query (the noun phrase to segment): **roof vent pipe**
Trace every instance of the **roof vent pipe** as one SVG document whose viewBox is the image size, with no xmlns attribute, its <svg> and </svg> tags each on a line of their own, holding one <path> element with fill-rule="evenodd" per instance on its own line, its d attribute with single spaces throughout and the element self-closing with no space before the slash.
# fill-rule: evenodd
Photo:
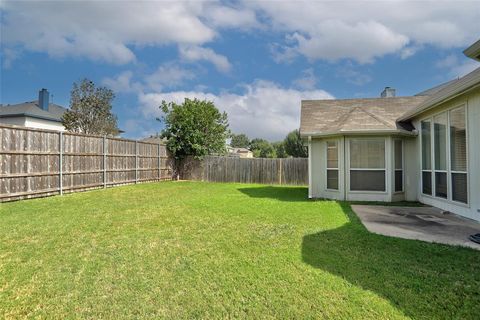
<svg viewBox="0 0 480 320">
<path fill-rule="evenodd" d="M 44 88 L 39 91 L 39 95 L 38 104 L 40 108 L 46 111 L 48 111 L 49 103 L 49 93 L 47 89 Z"/>
<path fill-rule="evenodd" d="M 396 90 L 394 88 L 388 87 L 384 87 L 386 88 L 382 91 L 381 96 L 383 98 L 395 97 L 396 95 Z"/>
</svg>

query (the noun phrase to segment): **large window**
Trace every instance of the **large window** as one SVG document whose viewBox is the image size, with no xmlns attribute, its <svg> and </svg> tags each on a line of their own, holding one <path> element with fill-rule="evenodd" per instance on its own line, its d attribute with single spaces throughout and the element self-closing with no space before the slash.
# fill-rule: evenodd
<svg viewBox="0 0 480 320">
<path fill-rule="evenodd" d="M 352 139 L 350 142 L 350 191 L 386 191 L 385 174 L 385 139 L 371 139 Z"/>
<path fill-rule="evenodd" d="M 447 113 L 443 113 L 434 117 L 434 158 L 435 180 L 435 194 L 437 197 L 446 198 L 448 197 L 447 168 Z"/>
<path fill-rule="evenodd" d="M 467 158 L 466 119 L 465 107 L 464 106 L 436 115 L 432 118 L 421 122 L 422 164 L 422 193 L 429 195 L 433 195 L 436 197 L 464 203 L 468 203 Z M 432 146 L 432 137 L 433 139 L 433 149 Z"/>
<path fill-rule="evenodd" d="M 432 195 L 432 173 L 431 168 L 432 170 L 431 163 L 431 122 L 428 120 L 421 122 L 421 133 L 422 155 L 422 192 L 428 195 Z"/>
<path fill-rule="evenodd" d="M 394 168 L 395 174 L 394 172 L 395 182 L 395 192 L 402 192 L 403 190 L 403 141 L 401 140 L 394 140 Z"/>
<path fill-rule="evenodd" d="M 466 129 L 465 110 L 464 106 L 450 111 L 450 134 L 451 174 L 452 196 L 452 200 L 464 203 L 468 202 L 467 168 L 467 148 Z"/>
<path fill-rule="evenodd" d="M 338 143 L 335 141 L 327 141 L 327 189 L 334 190 L 338 190 L 339 181 L 338 150 Z"/>
</svg>

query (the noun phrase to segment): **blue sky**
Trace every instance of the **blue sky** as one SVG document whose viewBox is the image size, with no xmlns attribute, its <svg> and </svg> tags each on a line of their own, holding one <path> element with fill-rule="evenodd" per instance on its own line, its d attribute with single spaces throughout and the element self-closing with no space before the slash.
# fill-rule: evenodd
<svg viewBox="0 0 480 320">
<path fill-rule="evenodd" d="M 480 3 L 476 1 L 408 2 L 393 1 L 383 2 L 205 1 L 185 2 L 151 1 L 147 2 L 117 1 L 45 1 L 25 2 L 1 1 L 1 104 L 12 104 L 36 99 L 40 88 L 48 88 L 56 104 L 68 106 L 72 82 L 85 78 L 112 88 L 117 93 L 113 108 L 126 137 L 138 138 L 159 132 L 163 125 L 154 119 L 161 115 L 158 106 L 162 100 L 180 102 L 186 97 L 213 100 L 218 108 L 227 112 L 232 132 L 279 141 L 288 132 L 299 127 L 300 99 L 377 97 L 385 86 L 396 87 L 398 95 L 410 95 L 467 73 L 480 65 L 464 57 L 461 51 L 480 37 Z"/>
</svg>

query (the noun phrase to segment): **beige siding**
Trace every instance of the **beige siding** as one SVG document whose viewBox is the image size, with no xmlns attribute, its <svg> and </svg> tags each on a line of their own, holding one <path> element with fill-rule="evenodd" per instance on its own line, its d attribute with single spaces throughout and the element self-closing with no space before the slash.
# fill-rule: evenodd
<svg viewBox="0 0 480 320">
<path fill-rule="evenodd" d="M 41 119 L 26 117 L 25 123 L 24 126 L 34 128 L 52 130 L 60 131 L 64 131 L 65 130 L 62 124 L 58 122 Z"/>
<path fill-rule="evenodd" d="M 0 124 L 14 125 L 19 126 L 25 126 L 25 117 L 8 117 L 6 118 L 0 118 Z"/>
<path fill-rule="evenodd" d="M 420 150 L 419 143 L 420 139 L 418 137 L 414 138 L 408 138 L 404 140 L 404 181 L 405 201 L 418 201 L 418 192 L 420 185 L 420 164 L 418 150 Z"/>
</svg>

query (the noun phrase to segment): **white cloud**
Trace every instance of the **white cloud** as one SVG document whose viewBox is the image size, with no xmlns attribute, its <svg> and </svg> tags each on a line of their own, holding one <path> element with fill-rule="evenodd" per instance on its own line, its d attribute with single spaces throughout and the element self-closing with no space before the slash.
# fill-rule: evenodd
<svg viewBox="0 0 480 320">
<path fill-rule="evenodd" d="M 143 86 L 138 82 L 133 82 L 133 76 L 134 76 L 132 71 L 126 71 L 121 73 L 115 77 L 107 77 L 102 80 L 102 84 L 110 88 L 115 92 L 129 93 L 134 92 L 138 93 L 142 91 Z"/>
<path fill-rule="evenodd" d="M 328 99 L 334 96 L 323 90 L 299 90 L 288 88 L 283 88 L 277 84 L 266 81 L 257 81 L 243 86 L 244 91 L 242 94 L 227 92 L 216 94 L 198 91 L 175 91 L 159 93 L 149 93 L 139 95 L 139 101 L 142 106 L 143 115 L 147 118 L 160 117 L 161 113 L 158 107 L 163 100 L 168 101 L 182 102 L 186 98 L 195 98 L 211 100 L 222 111 L 227 111 L 231 130 L 237 133 L 245 133 L 251 137 L 262 137 L 273 141 L 281 139 L 290 131 L 299 127 L 300 103 L 301 99 Z"/>
<path fill-rule="evenodd" d="M 116 92 L 131 93 L 138 93 L 148 91 L 161 91 L 168 88 L 174 88 L 184 84 L 184 82 L 195 78 L 195 74 L 192 70 L 186 69 L 177 64 L 172 62 L 168 62 L 160 65 L 155 72 L 144 75 L 142 80 L 135 81 L 134 78 L 139 76 L 130 71 L 126 71 L 121 73 L 114 77 L 103 78 L 102 83 Z"/>
<path fill-rule="evenodd" d="M 255 27 L 261 27 L 257 20 L 255 12 L 253 10 L 242 8 L 235 8 L 224 6 L 213 6 L 206 11 L 206 17 L 213 26 L 221 27 L 226 28 L 230 28 L 249 29 Z"/>
<path fill-rule="evenodd" d="M 311 60 L 324 59 L 331 61 L 335 61 L 341 59 L 354 59 L 361 63 L 372 63 L 374 58 L 382 56 L 386 54 L 395 52 L 403 48 L 408 42 L 408 38 L 403 35 L 394 33 L 392 30 L 379 23 L 374 21 L 360 22 L 353 25 L 347 24 L 342 21 L 335 20 L 322 22 L 320 28 L 306 36 L 297 32 L 292 35 L 297 42 L 296 50 Z"/>
<path fill-rule="evenodd" d="M 398 54 L 403 58 L 409 57 L 424 46 L 431 45 L 440 48 L 465 47 L 478 37 L 480 10 L 477 1 L 387 1 L 381 2 L 359 1 L 312 1 L 299 3 L 295 1 L 127 1 L 2 1 L 2 44 L 4 49 L 19 48 L 46 53 L 53 57 L 83 57 L 104 62 L 123 64 L 136 61 L 135 48 L 147 46 L 179 45 L 187 57 L 193 55 L 192 60 L 212 62 L 222 73 L 232 68 L 227 58 L 204 46 L 220 37 L 223 29 L 233 29 L 249 32 L 253 29 L 284 37 L 284 43 L 273 45 L 276 61 L 290 61 L 300 54 L 313 61 L 319 59 L 334 61 L 341 59 L 352 59 L 361 63 L 368 63 L 387 54 Z"/>
<path fill-rule="evenodd" d="M 257 10 L 257 15 L 263 18 L 263 23 L 269 25 L 272 31 L 286 34 L 286 40 L 282 50 L 275 50 L 274 59 L 290 61 L 296 54 L 300 54 L 312 60 L 321 59 L 334 61 L 346 58 L 362 63 L 372 62 L 375 58 L 394 53 L 406 58 L 425 45 L 430 45 L 443 48 L 468 46 L 479 35 L 471 30 L 477 30 L 480 19 L 480 10 L 477 1 L 460 2 L 456 1 L 421 1 L 417 2 L 399 1 L 370 2 L 366 1 L 315 1 L 298 3 L 293 1 L 245 1 L 246 5 Z"/>
<path fill-rule="evenodd" d="M 145 77 L 145 82 L 148 87 L 152 90 L 156 91 L 160 91 L 165 88 L 169 88 L 176 87 L 183 84 L 185 80 L 190 80 L 195 78 L 195 73 L 192 71 L 184 68 L 174 63 L 167 63 L 159 66 L 157 70 L 153 73 Z"/>
<path fill-rule="evenodd" d="M 205 48 L 197 46 L 180 46 L 179 50 L 181 58 L 187 61 L 195 62 L 196 61 L 207 61 L 211 63 L 215 66 L 218 71 L 223 72 L 227 72 L 231 70 L 231 64 L 225 56 L 215 53 L 211 48 Z"/>
<path fill-rule="evenodd" d="M 451 54 L 442 59 L 437 61 L 436 66 L 443 69 L 448 69 L 449 75 L 453 77 L 461 77 L 480 67 L 480 63 L 476 61 L 465 58 L 460 60 L 456 55 Z"/>
<path fill-rule="evenodd" d="M 8 46 L 21 45 L 27 49 L 34 51 L 45 52 L 54 57 L 76 56 L 113 63 L 122 64 L 134 61 L 135 56 L 131 48 L 135 46 L 157 46 L 167 44 L 202 44 L 213 40 L 216 35 L 216 31 L 201 21 L 207 6 L 204 2 L 180 2 L 172 1 L 168 2 L 152 1 L 146 2 L 120 1 L 116 2 L 104 1 L 39 1 L 17 2 L 10 1 L 3 4 L 4 13 L 2 18 L 2 43 Z"/>
</svg>

